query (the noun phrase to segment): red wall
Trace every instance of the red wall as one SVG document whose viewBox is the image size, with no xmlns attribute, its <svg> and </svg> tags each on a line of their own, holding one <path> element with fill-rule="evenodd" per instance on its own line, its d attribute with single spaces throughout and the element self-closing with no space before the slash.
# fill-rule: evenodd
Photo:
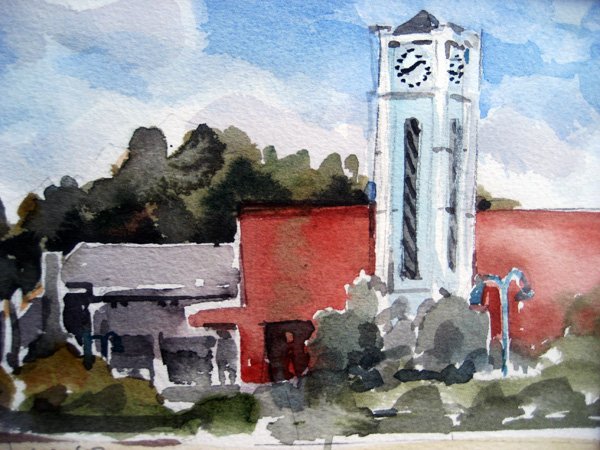
<svg viewBox="0 0 600 450">
<path fill-rule="evenodd" d="M 534 298 L 526 302 L 520 312 L 511 299 L 510 332 L 513 346 L 533 354 L 541 353 L 552 339 L 564 334 L 564 314 L 572 303 L 575 293 L 583 294 L 600 285 L 600 213 L 591 212 L 539 211 L 512 210 L 508 211 L 489 211 L 477 214 L 476 227 L 476 256 L 478 273 L 505 276 L 511 268 L 516 267 L 524 271 L 535 292 Z M 492 294 L 490 311 L 493 332 L 500 333 L 499 308 L 493 306 L 499 299 Z M 513 288 L 510 292 L 512 298 L 517 288 Z"/>
<path fill-rule="evenodd" d="M 190 318 L 190 325 L 197 326 L 213 323 L 237 323 L 241 341 L 241 372 L 243 381 L 257 383 L 270 382 L 268 366 L 265 360 L 264 323 L 294 320 L 311 320 L 317 311 L 329 307 L 344 309 L 346 297 L 344 286 L 352 282 L 362 268 L 371 274 L 374 269 L 374 220 L 368 206 L 318 208 L 302 207 L 245 210 L 240 216 L 242 288 L 243 307 L 199 312 Z M 564 316 L 576 293 L 585 293 L 600 283 L 600 213 L 585 212 L 530 211 L 515 210 L 478 213 L 476 224 L 476 256 L 478 273 L 505 276 L 511 268 L 516 267 L 524 271 L 535 291 L 535 298 L 525 303 L 520 313 L 511 299 L 510 324 L 512 347 L 535 354 L 542 352 L 550 341 L 564 333 Z M 500 314 L 498 297 L 492 291 L 490 312 L 493 334 L 500 334 Z M 513 298 L 516 287 L 509 294 Z"/>
<path fill-rule="evenodd" d="M 363 268 L 368 273 L 374 273 L 374 228 L 369 206 L 350 206 L 317 208 L 305 207 L 257 209 L 245 209 L 240 216 L 241 237 L 240 252 L 241 259 L 243 308 L 231 308 L 199 312 L 190 318 L 190 325 L 201 326 L 208 323 L 234 323 L 239 326 L 241 345 L 241 375 L 244 382 L 260 383 L 269 381 L 269 371 L 265 361 L 264 340 L 264 323 L 292 320 L 311 320 L 317 311 L 330 307 L 342 310 L 345 306 L 346 295 L 344 286 L 352 282 Z"/>
</svg>

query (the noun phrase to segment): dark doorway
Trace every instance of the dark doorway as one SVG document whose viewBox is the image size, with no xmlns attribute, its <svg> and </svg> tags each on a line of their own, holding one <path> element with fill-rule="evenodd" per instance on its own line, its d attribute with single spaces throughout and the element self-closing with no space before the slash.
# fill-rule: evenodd
<svg viewBox="0 0 600 450">
<path fill-rule="evenodd" d="M 305 341 L 309 339 L 315 329 L 312 321 L 304 321 L 297 320 L 283 322 L 267 323 L 265 327 L 265 341 L 267 356 L 269 360 L 269 367 L 271 380 L 276 382 L 290 379 L 296 376 L 302 375 L 308 367 L 309 357 L 305 347 Z"/>
</svg>

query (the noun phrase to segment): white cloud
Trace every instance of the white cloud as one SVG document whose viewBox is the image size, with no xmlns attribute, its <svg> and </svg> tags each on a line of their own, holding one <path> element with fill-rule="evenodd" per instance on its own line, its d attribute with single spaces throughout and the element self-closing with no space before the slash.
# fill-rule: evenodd
<svg viewBox="0 0 600 450">
<path fill-rule="evenodd" d="M 83 8 L 77 11 L 61 5 L 23 0 L 6 5 L 0 20 L 6 43 L 15 51 L 22 62 L 29 62 L 43 57 L 48 41 L 55 41 L 74 51 L 102 50 L 116 60 L 142 68 L 151 68 L 159 66 L 175 58 L 185 46 L 203 44 L 203 35 L 195 29 L 195 20 L 190 3 L 183 0 L 165 0 L 149 3 L 143 0 L 114 1 L 92 9 Z"/>
<path fill-rule="evenodd" d="M 557 22 L 572 25 L 580 25 L 582 20 L 596 0 L 553 0 L 554 13 L 553 17 Z"/>
<path fill-rule="evenodd" d="M 544 121 L 532 119 L 520 114 L 509 107 L 503 107 L 491 111 L 485 119 L 481 120 L 479 131 L 479 151 L 481 155 L 489 155 L 515 173 L 526 173 L 531 172 L 553 177 L 564 177 L 580 169 L 585 159 L 585 152 L 562 141 Z"/>
<path fill-rule="evenodd" d="M 493 86 L 488 83 L 483 85 L 483 89 L 489 91 L 490 107 L 495 108 L 507 105 L 524 116 L 545 121 L 554 129 L 560 138 L 564 139 L 575 130 L 588 126 L 600 123 L 599 115 L 581 95 L 579 78 L 566 79 L 544 76 L 516 77 L 505 76 L 499 86 Z"/>
<path fill-rule="evenodd" d="M 543 61 L 547 63 L 552 62 L 563 64 L 585 61 L 590 58 L 590 48 L 593 41 L 587 37 L 581 37 L 566 29 L 547 28 L 540 31 L 535 40 L 536 44 L 540 47 L 542 51 L 541 56 Z"/>
<path fill-rule="evenodd" d="M 82 11 L 91 9 L 95 9 L 114 3 L 119 0 L 46 0 L 48 3 L 56 5 L 64 6 L 77 11 Z"/>
<path fill-rule="evenodd" d="M 4 42 L 19 58 L 0 73 L 2 104 L 0 135 L 0 171 L 0 195 L 13 221 L 18 203 L 29 190 L 39 191 L 51 181 L 56 183 L 63 174 L 70 174 L 82 182 L 108 175 L 110 166 L 124 150 L 135 127 L 157 125 L 164 129 L 169 145 L 178 146 L 183 133 L 203 121 L 220 129 L 234 124 L 247 132 L 260 147 L 273 143 L 281 156 L 308 147 L 314 166 L 329 152 L 357 153 L 364 169 L 370 148 L 365 138 L 367 104 L 328 85 L 299 74 L 282 80 L 270 72 L 235 57 L 203 53 L 208 37 L 199 29 L 207 16 L 196 18 L 189 0 L 168 0 L 150 3 L 140 0 L 98 1 L 53 0 L 53 4 L 23 0 L 6 4 L 0 19 Z M 499 86 L 489 86 L 492 111 L 481 125 L 482 158 L 479 175 L 492 178 L 482 183 L 496 195 L 514 197 L 531 206 L 579 205 L 581 197 L 592 203 L 598 165 L 600 119 L 579 92 L 579 79 L 567 80 L 538 76 L 522 78 L 506 77 Z M 398 24 L 414 15 L 422 5 L 445 20 L 487 31 L 508 42 L 537 42 L 546 57 L 559 61 L 584 59 L 589 51 L 588 42 L 570 31 L 560 30 L 551 22 L 554 13 L 563 21 L 575 21 L 584 6 L 571 13 L 550 8 L 548 2 L 457 1 L 452 9 L 442 0 L 383 2 L 359 1 L 355 8 L 364 24 L 383 23 Z M 106 54 L 109 60 L 127 68 L 144 95 L 129 96 L 82 73 L 65 72 L 63 62 L 91 50 Z M 559 56 L 552 38 L 555 30 L 574 52 L 571 56 Z M 350 21 L 356 11 L 340 10 L 338 16 Z M 535 196 L 541 192 L 551 192 L 551 197 Z M 100 75 L 111 75 L 110 69 Z"/>
<path fill-rule="evenodd" d="M 353 7 L 363 23 L 367 25 L 379 24 L 396 26 L 408 20 L 420 10 L 425 9 L 437 17 L 442 23 L 451 22 L 475 30 L 482 30 L 505 42 L 523 44 L 529 41 L 534 42 L 541 49 L 543 58 L 563 63 L 589 59 L 591 39 L 579 37 L 575 28 L 565 29 L 559 22 L 571 23 L 576 20 L 581 20 L 589 8 L 584 1 L 575 0 L 573 6 L 569 0 L 557 1 L 553 4 L 550 0 L 510 0 L 506 1 L 490 0 L 479 0 L 475 3 L 471 0 L 358 0 Z M 346 11 L 340 11 L 337 16 L 346 18 L 352 15 Z M 562 52 L 560 47 L 569 48 L 569 52 Z"/>
<path fill-rule="evenodd" d="M 495 196 L 511 198 L 519 200 L 524 208 L 600 208 L 600 186 L 597 175 L 600 171 L 600 120 L 594 127 L 582 128 L 562 141 L 544 121 L 529 118 L 507 107 L 494 110 L 480 123 L 479 145 L 478 182 Z"/>
<path fill-rule="evenodd" d="M 308 121 L 293 110 L 276 107 L 269 105 L 254 97 L 246 96 L 228 96 L 208 106 L 196 115 L 194 122 L 207 122 L 221 129 L 233 124 L 247 132 L 260 148 L 270 144 L 274 145 L 280 156 L 293 153 L 303 148 L 310 150 L 312 166 L 318 166 L 324 157 L 333 152 L 341 153 L 342 159 L 353 153 L 357 155 L 361 161 L 365 161 L 367 157 L 366 152 L 368 144 L 364 136 L 362 127 L 356 125 L 344 124 L 333 129 L 329 129 Z"/>
<path fill-rule="evenodd" d="M 90 3 L 78 13 L 62 5 L 40 4 L 25 1 L 13 6 L 0 21 L 0 26 L 6 30 L 6 41 L 19 58 L 18 63 L 8 66 L 0 78 L 0 89 L 3 93 L 2 120 L 12 122 L 0 128 L 0 146 L 8 151 L 0 154 L 0 168 L 5 175 L 0 182 L 0 194 L 11 220 L 16 220 L 16 207 L 29 190 L 39 193 L 51 182 L 57 183 L 62 175 L 69 174 L 83 183 L 109 174 L 110 166 L 123 152 L 136 127 L 157 125 L 164 129 L 169 144 L 177 148 L 184 133 L 202 120 L 221 129 L 233 124 L 243 129 L 261 146 L 275 144 L 281 156 L 308 147 L 315 165 L 331 150 L 344 154 L 365 152 L 366 146 L 362 125 L 367 107 L 328 85 L 316 83 L 299 75 L 283 80 L 268 71 L 227 55 L 208 55 L 202 52 L 206 44 L 205 35 L 197 26 L 207 18 L 196 19 L 190 2 L 183 0 L 149 3 L 138 0 L 107 3 Z M 93 79 L 99 73 L 64 72 L 62 62 L 79 56 L 90 48 L 106 53 L 111 61 L 129 65 L 132 73 L 145 87 L 145 95 L 128 96 Z M 110 70 L 102 71 L 102 67 L 91 67 L 102 75 L 110 75 Z"/>
<path fill-rule="evenodd" d="M 600 190 L 598 186 L 597 177 L 600 160 L 592 155 L 586 155 L 580 172 L 575 172 L 565 178 L 557 179 L 533 172 L 519 173 L 507 170 L 505 166 L 499 162 L 491 155 L 481 155 L 478 166 L 478 183 L 482 185 L 495 196 L 516 199 L 521 202 L 522 208 L 527 209 L 548 208 L 546 209 L 600 208 Z"/>
</svg>

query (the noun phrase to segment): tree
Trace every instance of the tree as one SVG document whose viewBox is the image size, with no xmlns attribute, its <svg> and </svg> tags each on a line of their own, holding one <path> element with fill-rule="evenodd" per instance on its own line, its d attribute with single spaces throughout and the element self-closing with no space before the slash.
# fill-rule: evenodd
<svg viewBox="0 0 600 450">
<path fill-rule="evenodd" d="M 351 181 L 354 183 L 358 183 L 359 171 L 359 161 L 356 155 L 350 154 L 344 161 L 344 168 L 351 172 Z"/>
<path fill-rule="evenodd" d="M 1 199 L 0 200 L 0 239 L 5 236 L 8 232 L 10 228 L 10 226 L 8 223 L 5 212 L 5 208 L 3 203 Z"/>
<path fill-rule="evenodd" d="M 521 206 L 521 203 L 519 201 L 506 198 L 499 198 L 495 197 L 489 192 L 481 185 L 477 185 L 476 207 L 478 211 L 493 210 L 508 210 L 517 208 Z"/>
<path fill-rule="evenodd" d="M 34 287 L 33 280 L 39 278 L 40 268 L 39 255 L 42 250 L 69 252 L 78 242 L 133 243 L 230 242 L 235 237 L 237 211 L 245 203 L 279 203 L 306 202 L 316 204 L 357 204 L 366 202 L 357 174 L 359 161 L 355 158 L 346 158 L 346 164 L 354 176 L 350 181 L 344 173 L 340 156 L 334 153 L 325 158 L 318 170 L 310 168 L 310 155 L 306 149 L 279 159 L 273 147 L 264 148 L 264 164 L 259 149 L 244 132 L 234 127 L 219 131 L 202 124 L 187 134 L 183 144 L 171 155 L 167 156 L 167 142 L 161 130 L 155 127 L 135 129 L 123 161 L 114 167 L 112 178 L 99 179 L 80 187 L 73 177 L 63 176 L 59 185 L 46 188 L 43 199 L 31 193 L 23 201 L 19 209 L 19 221 L 0 247 L 0 264 L 3 268 L 0 289 L 9 297 L 19 286 L 26 292 Z M 15 242 L 24 247 L 17 256 L 2 248 L 13 247 Z M 0 234 L 8 227 L 0 205 Z"/>
<path fill-rule="evenodd" d="M 169 186 L 177 193 L 188 193 L 195 189 L 208 187 L 216 173 L 222 168 L 225 161 L 224 154 L 226 147 L 219 139 L 215 131 L 205 124 L 201 124 L 191 133 L 185 143 L 173 154 L 167 160 L 166 178 Z"/>
<path fill-rule="evenodd" d="M 261 163 L 261 153 L 257 146 L 252 142 L 247 134 L 241 130 L 233 126 L 231 126 L 221 132 L 216 129 L 216 133 L 219 139 L 226 147 L 224 155 L 225 164 L 238 158 L 242 157 L 256 164 Z"/>
<path fill-rule="evenodd" d="M 20 288 L 25 293 L 29 292 L 35 288 L 39 281 L 41 273 L 40 263 L 41 255 L 41 249 L 37 236 L 31 232 L 25 231 L 0 241 L 0 298 L 6 299 L 11 297 L 14 292 Z"/>
<path fill-rule="evenodd" d="M 268 174 L 263 173 L 254 167 L 251 161 L 243 157 L 232 161 L 222 179 L 215 185 L 210 188 L 203 202 L 205 209 L 205 214 L 200 223 L 198 240 L 217 243 L 233 241 L 237 227 L 236 222 L 237 210 L 240 204 L 249 202 L 272 203 L 282 203 L 290 200 L 291 193 L 277 182 Z"/>
<path fill-rule="evenodd" d="M 59 186 L 51 185 L 44 190 L 44 198 L 36 200 L 35 207 L 27 211 L 26 215 L 20 223 L 21 227 L 33 233 L 40 241 L 44 240 L 47 249 L 52 250 L 64 248 L 59 235 L 59 230 L 63 227 L 67 215 L 71 210 L 80 208 L 85 200 L 87 195 L 84 191 L 80 189 L 76 180 L 69 176 L 63 176 L 60 182 Z"/>
<path fill-rule="evenodd" d="M 296 201 L 308 201 L 312 199 L 322 185 L 322 181 L 318 172 L 310 167 L 310 156 L 308 151 L 304 149 L 280 159 L 276 158 L 275 150 L 273 149 L 268 160 L 263 167 L 263 170 L 282 186 L 288 190 L 291 194 L 291 200 Z"/>
</svg>

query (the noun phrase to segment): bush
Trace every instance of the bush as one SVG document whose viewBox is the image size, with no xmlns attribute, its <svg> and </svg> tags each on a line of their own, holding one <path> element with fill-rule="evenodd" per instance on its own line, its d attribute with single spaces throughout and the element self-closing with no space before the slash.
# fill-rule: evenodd
<svg viewBox="0 0 600 450">
<path fill-rule="evenodd" d="M 592 335 L 600 338 L 600 286 L 585 294 L 576 297 L 568 309 L 565 316 L 565 328 L 569 330 L 569 333 L 580 336 Z"/>
<path fill-rule="evenodd" d="M 317 332 L 315 338 L 309 342 L 308 349 L 314 361 L 314 369 L 320 371 L 343 372 L 351 382 L 350 386 L 356 391 L 365 391 L 383 385 L 383 379 L 374 367 L 383 360 L 383 340 L 375 323 L 378 306 L 378 301 L 376 293 L 373 287 L 378 280 L 374 278 L 364 277 L 355 282 L 348 290 L 348 300 L 345 310 L 341 311 L 330 310 L 317 313 Z"/>
<path fill-rule="evenodd" d="M 10 408 L 14 395 L 16 391 L 14 383 L 10 375 L 0 366 L 0 407 Z"/>
<path fill-rule="evenodd" d="M 47 411 L 51 410 L 80 415 L 154 415 L 169 414 L 168 410 L 162 406 L 161 401 L 156 391 L 148 381 L 130 378 L 113 378 L 105 361 L 98 358 L 90 371 L 84 368 L 82 360 L 73 347 L 65 346 L 49 357 L 24 364 L 18 378 L 25 382 L 25 391 L 26 399 L 19 409 L 24 410 Z"/>
<path fill-rule="evenodd" d="M 200 427 L 216 435 L 224 435 L 242 433 L 252 433 L 258 420 L 260 412 L 260 407 L 258 402 L 251 394 L 236 394 L 232 396 L 217 396 L 202 400 L 194 405 L 191 409 L 181 414 L 180 418 L 184 424 L 184 427 L 195 433 L 195 427 Z"/>
</svg>

